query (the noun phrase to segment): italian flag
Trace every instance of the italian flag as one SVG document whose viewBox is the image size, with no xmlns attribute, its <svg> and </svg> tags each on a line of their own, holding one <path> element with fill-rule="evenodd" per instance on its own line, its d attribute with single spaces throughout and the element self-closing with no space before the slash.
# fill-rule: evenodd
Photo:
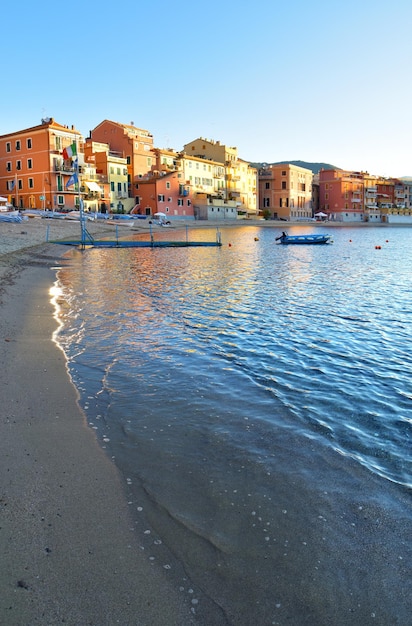
<svg viewBox="0 0 412 626">
<path fill-rule="evenodd" d="M 76 143 L 72 143 L 69 147 L 63 149 L 63 158 L 66 160 L 71 158 L 77 155 Z"/>
</svg>

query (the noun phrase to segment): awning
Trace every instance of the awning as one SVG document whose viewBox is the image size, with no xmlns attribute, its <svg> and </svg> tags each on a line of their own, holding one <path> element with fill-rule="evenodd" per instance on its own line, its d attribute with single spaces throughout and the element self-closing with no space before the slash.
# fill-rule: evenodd
<svg viewBox="0 0 412 626">
<path fill-rule="evenodd" d="M 101 193 L 102 193 L 102 191 L 100 187 L 97 183 L 93 182 L 89 182 L 85 181 L 85 185 L 89 188 L 90 191 L 95 191 Z"/>
</svg>

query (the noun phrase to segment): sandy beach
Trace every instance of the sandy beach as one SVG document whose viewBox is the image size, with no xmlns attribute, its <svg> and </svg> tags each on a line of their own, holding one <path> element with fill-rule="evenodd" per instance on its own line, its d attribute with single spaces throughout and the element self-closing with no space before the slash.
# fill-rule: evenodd
<svg viewBox="0 0 412 626">
<path fill-rule="evenodd" d="M 45 243 L 47 220 L 34 219 L 18 224 L 0 223 L 0 322 L 2 351 L 1 374 L 0 464 L 1 468 L 0 515 L 1 566 L 0 573 L 0 623 L 9 626 L 55 625 L 61 623 L 76 626 L 130 625 L 161 626 L 200 624 L 181 594 L 168 580 L 167 571 L 155 570 L 143 556 L 136 539 L 122 480 L 114 465 L 97 443 L 78 405 L 76 391 L 69 378 L 64 355 L 51 338 L 57 326 L 49 292 L 54 280 L 53 268 L 60 264 L 67 248 Z M 56 222 L 49 227 L 52 237 L 79 235 L 78 224 Z M 92 233 L 104 232 L 107 227 L 91 224 Z"/>
</svg>

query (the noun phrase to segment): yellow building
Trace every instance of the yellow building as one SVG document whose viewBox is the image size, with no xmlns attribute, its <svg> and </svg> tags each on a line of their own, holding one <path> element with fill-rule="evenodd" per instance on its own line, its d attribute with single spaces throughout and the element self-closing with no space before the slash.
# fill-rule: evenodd
<svg viewBox="0 0 412 626">
<path fill-rule="evenodd" d="M 208 160 L 217 164 L 221 169 L 219 174 L 220 178 L 219 191 L 223 196 L 226 201 L 236 202 L 238 213 L 246 215 L 256 215 L 258 211 L 257 193 L 258 189 L 257 184 L 257 170 L 247 162 L 239 158 L 237 148 L 224 145 L 219 142 L 202 138 L 198 138 L 184 146 L 184 152 L 187 158 L 199 158 Z"/>
</svg>

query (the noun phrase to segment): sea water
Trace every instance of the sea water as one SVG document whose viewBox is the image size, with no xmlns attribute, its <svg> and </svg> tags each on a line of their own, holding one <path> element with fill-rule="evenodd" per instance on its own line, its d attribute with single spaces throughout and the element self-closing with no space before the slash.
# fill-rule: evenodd
<svg viewBox="0 0 412 626">
<path fill-rule="evenodd" d="M 324 624 L 412 624 L 411 586 L 412 386 L 412 228 L 344 227 L 331 229 L 333 243 L 326 245 L 276 245 L 277 228 L 239 227 L 221 229 L 223 247 L 99 249 L 72 252 L 58 273 L 58 314 L 62 325 L 58 335 L 89 424 L 123 476 L 138 539 L 144 557 L 171 576 L 188 600 L 190 618 L 209 625 Z M 192 229 L 191 240 L 214 240 L 213 229 Z M 171 230 L 156 237 L 183 239 L 182 232 Z M 313 227 L 289 228 L 290 234 L 313 232 Z"/>
</svg>

